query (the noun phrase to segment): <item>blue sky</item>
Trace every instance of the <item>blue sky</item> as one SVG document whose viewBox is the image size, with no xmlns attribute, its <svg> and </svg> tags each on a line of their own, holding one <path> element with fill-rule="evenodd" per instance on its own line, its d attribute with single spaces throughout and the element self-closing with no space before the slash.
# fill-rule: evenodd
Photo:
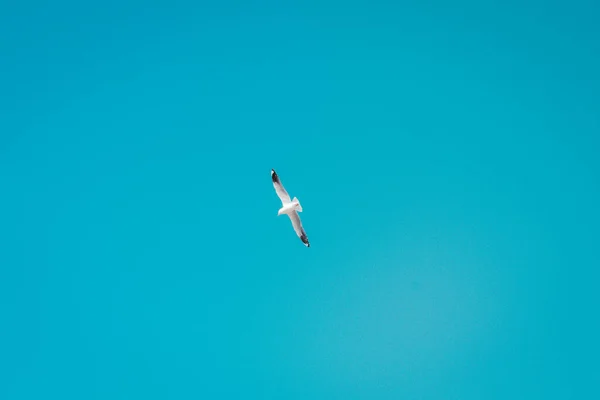
<svg viewBox="0 0 600 400">
<path fill-rule="evenodd" d="M 98 3 L 34 1 L 0 5 L 0 374 L 1 399 L 257 398 L 262 399 L 418 399 L 595 398 L 598 394 L 598 254 L 600 205 L 600 46 L 599 9 L 593 2 L 360 2 L 106 2 Z M 303 203 L 302 219 L 312 246 L 306 249 L 295 235 L 287 217 L 276 217 L 280 204 L 270 181 L 270 169 L 275 167 L 288 191 Z"/>
</svg>

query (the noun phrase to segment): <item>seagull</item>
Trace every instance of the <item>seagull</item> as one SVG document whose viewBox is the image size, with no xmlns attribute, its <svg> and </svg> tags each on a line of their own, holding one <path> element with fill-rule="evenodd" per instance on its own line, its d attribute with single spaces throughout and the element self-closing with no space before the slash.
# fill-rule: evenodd
<svg viewBox="0 0 600 400">
<path fill-rule="evenodd" d="M 287 214 L 291 220 L 294 230 L 306 247 L 311 247 L 307 236 L 304 230 L 298 213 L 303 211 L 298 199 L 295 196 L 291 201 L 289 195 L 281 183 L 277 174 L 273 168 L 271 172 L 272 181 L 277 195 L 282 202 L 282 207 L 278 210 L 278 215 Z"/>
</svg>

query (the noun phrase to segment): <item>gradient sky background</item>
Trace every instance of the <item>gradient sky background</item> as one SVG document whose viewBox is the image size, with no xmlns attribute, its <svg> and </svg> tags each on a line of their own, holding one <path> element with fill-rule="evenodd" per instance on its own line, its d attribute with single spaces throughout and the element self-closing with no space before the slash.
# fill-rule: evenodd
<svg viewBox="0 0 600 400">
<path fill-rule="evenodd" d="M 64 2 L 14 2 L 0 4 L 0 399 L 32 399 L 585 399 L 598 398 L 599 367 L 600 167 L 600 7 L 592 2 L 493 1 L 425 2 L 215 2 L 143 1 Z M 286 218 L 276 216 L 280 203 L 270 182 L 270 169 L 275 167 L 288 191 L 303 203 L 302 219 L 312 245 L 305 249 Z"/>
</svg>

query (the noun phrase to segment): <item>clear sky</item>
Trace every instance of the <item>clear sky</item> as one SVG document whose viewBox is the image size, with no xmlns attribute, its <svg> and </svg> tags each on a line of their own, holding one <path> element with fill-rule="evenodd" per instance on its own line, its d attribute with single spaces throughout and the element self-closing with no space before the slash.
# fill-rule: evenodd
<svg viewBox="0 0 600 400">
<path fill-rule="evenodd" d="M 0 396 L 1 400 L 34 399 L 584 399 L 600 398 L 598 273 L 600 265 L 600 6 L 591 1 L 310 2 L 74 1 L 4 1 L 0 6 Z M 312 246 L 307 249 L 296 236 L 287 217 L 276 217 L 280 203 L 269 179 L 274 167 L 288 191 L 303 203 L 302 219 Z"/>
</svg>

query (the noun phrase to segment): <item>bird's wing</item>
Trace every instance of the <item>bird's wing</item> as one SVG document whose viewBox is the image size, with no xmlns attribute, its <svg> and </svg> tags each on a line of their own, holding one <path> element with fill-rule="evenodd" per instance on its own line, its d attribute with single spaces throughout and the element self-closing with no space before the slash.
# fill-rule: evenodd
<svg viewBox="0 0 600 400">
<path fill-rule="evenodd" d="M 291 202 L 290 196 L 289 195 L 281 183 L 277 174 L 274 169 L 272 169 L 271 174 L 274 187 L 277 194 L 283 204 L 286 204 Z"/>
<path fill-rule="evenodd" d="M 291 221 L 295 231 L 298 236 L 307 247 L 311 247 L 307 236 L 306 233 L 303 228 L 302 225 L 298 212 L 294 211 L 294 212 L 288 214 L 289 217 Z"/>
</svg>

